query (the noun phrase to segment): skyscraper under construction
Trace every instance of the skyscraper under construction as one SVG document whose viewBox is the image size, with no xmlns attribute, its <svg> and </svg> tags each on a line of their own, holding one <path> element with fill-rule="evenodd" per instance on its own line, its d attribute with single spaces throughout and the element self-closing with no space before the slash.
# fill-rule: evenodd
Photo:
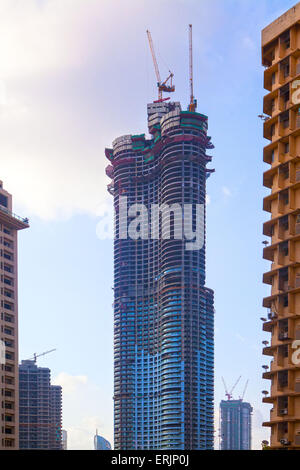
<svg viewBox="0 0 300 470">
<path fill-rule="evenodd" d="M 176 237 L 177 230 L 183 226 L 183 220 L 177 218 L 176 209 L 184 207 L 184 223 L 188 220 L 195 231 L 197 224 L 196 206 L 205 208 L 207 178 L 213 170 L 205 168 L 212 158 L 205 153 L 214 147 L 207 133 L 207 116 L 195 112 L 196 104 L 191 91 L 191 103 L 188 110 L 183 112 L 179 102 L 167 102 L 162 97 L 162 91 L 172 92 L 176 87 L 166 84 L 173 74 L 161 84 L 150 33 L 147 32 L 155 65 L 159 90 L 159 100 L 147 106 L 149 138 L 144 135 L 125 135 L 114 140 L 112 148 L 105 151 L 110 164 L 105 171 L 112 180 L 107 189 L 114 197 L 115 219 L 114 263 L 114 405 L 115 449 L 212 449 L 214 438 L 213 415 L 214 379 L 214 322 L 213 291 L 205 287 L 205 209 L 200 228 L 202 243 L 193 249 L 187 248 L 185 239 Z M 162 223 L 157 232 L 152 230 L 155 223 L 151 217 L 137 237 L 131 236 L 127 227 L 132 215 L 131 208 L 138 204 L 139 210 L 150 212 L 150 208 L 157 204 L 162 214 Z M 186 205 L 193 207 L 190 213 L 185 209 Z"/>
<path fill-rule="evenodd" d="M 166 205 L 179 204 L 205 204 L 206 180 L 210 172 L 205 167 L 212 158 L 206 155 L 206 149 L 212 147 L 207 131 L 207 117 L 196 112 L 182 111 L 179 103 L 168 103 L 161 102 L 148 105 L 148 124 L 152 139 L 146 139 L 144 135 L 128 135 L 115 139 L 112 149 L 106 149 L 106 156 L 111 162 L 106 171 L 113 179 L 108 189 L 114 196 L 116 219 L 114 250 L 114 372 L 115 449 L 213 449 L 214 341 L 213 327 L 214 323 L 213 291 L 205 287 L 205 241 L 201 250 L 186 250 L 186 240 L 168 239 L 120 239 L 121 222 L 119 196 L 127 197 L 128 208 L 133 204 L 142 204 L 148 207 L 152 204 Z M 205 215 L 202 232 L 205 234 Z"/>
<path fill-rule="evenodd" d="M 62 450 L 62 386 L 51 385 L 51 372 L 49 368 L 38 367 L 35 359 L 22 361 L 19 367 L 20 407 L 19 411 L 20 421 L 20 449 L 41 449 Z"/>
<path fill-rule="evenodd" d="M 232 400 L 222 400 L 220 404 L 220 414 L 221 450 L 251 450 L 251 414 L 253 410 L 250 404 L 240 399 L 236 400 L 230 399 Z"/>
<path fill-rule="evenodd" d="M 300 2 L 264 29 L 262 33 L 262 62 L 265 67 L 264 78 L 264 86 L 268 92 L 264 98 L 264 137 L 270 141 L 264 149 L 263 161 L 269 165 L 264 175 L 264 185 L 272 191 L 264 200 L 264 210 L 270 213 L 270 218 L 264 225 L 264 235 L 271 237 L 271 242 L 264 248 L 264 258 L 272 262 L 270 269 L 264 276 L 264 282 L 271 286 L 270 295 L 264 299 L 263 304 L 268 310 L 268 318 L 264 319 L 263 329 L 271 334 L 271 341 L 265 341 L 264 354 L 272 358 L 271 364 L 264 364 L 264 378 L 271 380 L 271 391 L 264 390 L 264 402 L 271 404 L 270 420 L 264 424 L 271 428 L 271 449 L 300 449 L 300 373 L 298 352 L 300 336 L 300 120 L 300 101 L 299 97 L 300 73 Z"/>
</svg>

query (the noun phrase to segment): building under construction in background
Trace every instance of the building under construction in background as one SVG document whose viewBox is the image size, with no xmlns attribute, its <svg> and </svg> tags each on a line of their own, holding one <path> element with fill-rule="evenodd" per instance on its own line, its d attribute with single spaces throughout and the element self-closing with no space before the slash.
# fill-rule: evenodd
<svg viewBox="0 0 300 470">
<path fill-rule="evenodd" d="M 247 382 L 242 395 L 239 399 L 233 399 L 232 394 L 235 387 L 240 379 L 240 377 L 230 392 L 227 391 L 226 386 L 224 381 L 227 400 L 222 400 L 220 404 L 220 450 L 251 450 L 252 422 L 252 415 L 253 407 L 248 403 L 243 401 L 248 382 Z"/>
<path fill-rule="evenodd" d="M 221 425 L 220 429 L 221 435 L 221 450 L 251 450 L 251 415 L 253 410 L 250 404 L 241 400 L 222 400 L 220 404 L 220 415 Z"/>
<path fill-rule="evenodd" d="M 297 350 L 300 339 L 300 101 L 299 97 L 300 73 L 300 2 L 281 16 L 262 31 L 262 62 L 265 68 L 264 77 L 264 86 L 267 91 L 263 104 L 264 136 L 269 141 L 263 151 L 263 161 L 269 165 L 263 176 L 264 186 L 270 189 L 270 194 L 264 198 L 263 207 L 270 214 L 270 219 L 264 223 L 263 234 L 270 237 L 270 242 L 265 240 L 264 258 L 272 262 L 269 271 L 265 273 L 263 279 L 270 287 L 271 293 L 262 301 L 268 312 L 262 319 L 264 331 L 271 334 L 271 340 L 264 341 L 264 354 L 271 359 L 271 363 L 264 364 L 263 378 L 271 380 L 271 390 L 263 390 L 264 402 L 272 405 L 269 421 L 263 424 L 271 428 L 271 449 L 300 449 L 300 370 Z"/>
<path fill-rule="evenodd" d="M 51 385 L 50 377 L 51 373 L 49 368 L 38 367 L 35 360 L 24 360 L 19 367 L 19 384 L 20 406 L 19 411 L 20 427 L 19 429 L 20 449 L 43 450 L 62 450 L 62 387 Z"/>
<path fill-rule="evenodd" d="M 104 150 L 109 162 L 106 172 L 111 179 L 108 189 L 113 196 L 116 215 L 114 251 L 114 437 L 115 449 L 212 449 L 214 442 L 213 408 L 214 392 L 214 320 L 213 291 L 205 286 L 205 218 L 201 229 L 204 241 L 203 248 L 189 252 L 185 248 L 185 240 L 161 238 L 135 240 L 120 236 L 122 225 L 119 201 L 120 196 L 127 196 L 127 208 L 134 204 L 142 204 L 147 207 L 153 204 L 165 205 L 180 204 L 205 204 L 206 194 L 206 181 L 212 170 L 206 169 L 212 158 L 206 150 L 214 148 L 207 133 L 208 117 L 195 111 L 196 105 L 191 86 L 191 101 L 187 111 L 183 111 L 179 102 L 168 102 L 162 96 L 161 91 L 174 92 L 174 85 L 161 82 L 151 38 L 148 34 L 156 70 L 159 95 L 157 101 L 147 105 L 149 139 L 144 135 L 125 135 L 114 140 L 112 148 Z M 171 222 L 171 235 L 175 224 Z"/>
</svg>

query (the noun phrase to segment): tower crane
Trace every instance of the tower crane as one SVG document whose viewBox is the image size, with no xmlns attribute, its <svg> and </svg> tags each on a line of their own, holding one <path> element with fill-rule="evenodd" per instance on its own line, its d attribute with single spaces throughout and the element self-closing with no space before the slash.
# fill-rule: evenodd
<svg viewBox="0 0 300 470">
<path fill-rule="evenodd" d="M 232 399 L 232 395 L 235 388 L 239 382 L 241 378 L 241 376 L 239 376 L 239 377 L 235 383 L 229 393 L 224 379 L 222 376 L 222 380 L 224 385 L 225 391 L 225 395 L 226 395 L 228 400 L 231 400 Z"/>
<path fill-rule="evenodd" d="M 161 102 L 167 100 L 171 98 L 163 98 L 163 92 L 171 93 L 175 91 L 175 85 L 173 85 L 173 79 L 174 75 L 170 70 L 169 72 L 169 76 L 162 82 L 158 65 L 156 57 L 153 43 L 151 34 L 149 30 L 146 31 L 148 38 L 148 40 L 152 57 L 153 62 L 156 76 L 157 80 L 158 94 L 158 100 L 154 102 Z M 170 80 L 170 84 L 168 84 L 169 82 Z"/>
<path fill-rule="evenodd" d="M 190 24 L 189 27 L 189 72 L 190 92 L 190 103 L 187 109 L 191 112 L 195 112 L 195 111 L 197 107 L 197 101 L 194 97 L 193 82 L 193 53 L 192 32 L 192 24 Z"/>
<path fill-rule="evenodd" d="M 34 360 L 35 364 L 37 359 L 37 358 L 43 356 L 52 352 L 56 351 L 56 349 L 54 349 L 38 354 L 34 353 L 34 356 L 31 358 L 27 360 Z"/>
<path fill-rule="evenodd" d="M 247 388 L 249 382 L 249 378 L 246 382 L 242 395 L 240 398 L 241 401 L 243 401 Z"/>
</svg>

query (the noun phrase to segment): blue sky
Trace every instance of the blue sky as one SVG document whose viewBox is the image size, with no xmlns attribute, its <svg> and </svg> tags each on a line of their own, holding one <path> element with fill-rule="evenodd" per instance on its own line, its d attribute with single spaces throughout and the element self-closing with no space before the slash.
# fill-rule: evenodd
<svg viewBox="0 0 300 470">
<path fill-rule="evenodd" d="M 207 286 L 215 289 L 216 325 L 216 409 L 224 394 L 221 376 L 231 385 L 242 374 L 242 383 L 237 387 L 236 396 L 241 392 L 246 379 L 250 380 L 246 397 L 254 406 L 254 446 L 258 449 L 261 440 L 268 437 L 268 431 L 260 428 L 261 421 L 268 418 L 268 406 L 261 404 L 261 391 L 270 386 L 261 379 L 262 365 L 268 362 L 261 354 L 262 340 L 266 338 L 261 330 L 262 298 L 269 291 L 260 281 L 269 264 L 262 260 L 262 223 L 268 216 L 262 212 L 262 199 L 266 192 L 262 185 L 262 173 L 265 167 L 262 161 L 262 123 L 256 116 L 262 112 L 263 86 L 263 70 L 260 57 L 260 30 L 296 2 L 285 0 L 143 0 L 26 0 L 1 0 L 0 11 L 0 175 L 7 190 L 13 193 L 15 211 L 30 218 L 31 228 L 20 234 L 19 253 L 20 359 L 54 348 L 58 351 L 38 360 L 40 365 L 50 367 L 54 380 L 64 386 L 64 426 L 69 432 L 70 448 L 92 448 L 94 429 L 112 441 L 112 321 L 113 317 L 112 304 L 112 241 L 96 238 L 97 225 L 110 202 L 106 187 L 104 147 L 121 134 L 146 132 L 146 104 L 156 98 L 155 78 L 146 37 L 146 28 L 151 30 L 163 76 L 171 68 L 175 75 L 176 91 L 174 98 L 186 106 L 188 101 L 188 24 L 193 22 L 194 42 L 195 89 L 199 112 L 209 115 L 209 132 L 215 145 L 213 165 L 217 172 L 208 180 L 207 241 Z"/>
</svg>

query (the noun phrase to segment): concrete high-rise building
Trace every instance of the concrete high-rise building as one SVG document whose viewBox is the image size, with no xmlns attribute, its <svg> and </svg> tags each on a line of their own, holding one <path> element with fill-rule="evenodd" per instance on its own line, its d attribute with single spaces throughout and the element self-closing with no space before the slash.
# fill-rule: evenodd
<svg viewBox="0 0 300 470">
<path fill-rule="evenodd" d="M 23 229 L 28 228 L 28 219 L 23 219 L 15 215 L 12 211 L 12 197 L 8 192 L 3 189 L 2 181 L 0 181 L 0 254 L 1 258 L 0 267 L 0 298 L 1 302 L 0 319 L 0 347 L 1 351 L 0 370 L 0 393 L 1 397 L 0 424 L 0 450 L 7 449 L 18 449 L 19 444 L 18 429 L 19 425 L 18 360 L 18 235 L 18 231 Z"/>
<path fill-rule="evenodd" d="M 52 386 L 50 380 L 50 369 L 37 366 L 34 360 L 24 360 L 19 367 L 20 411 L 20 449 L 41 449 L 62 450 L 62 388 L 59 386 Z"/>
<path fill-rule="evenodd" d="M 253 410 L 250 404 L 241 400 L 222 400 L 220 406 L 220 416 L 221 450 L 251 450 L 251 435 L 252 425 L 251 414 Z"/>
<path fill-rule="evenodd" d="M 110 442 L 103 437 L 98 435 L 98 431 L 96 429 L 96 434 L 94 437 L 94 450 L 111 450 L 111 446 Z"/>
<path fill-rule="evenodd" d="M 264 248 L 264 258 L 272 262 L 270 270 L 264 274 L 263 281 L 271 286 L 270 295 L 263 300 L 263 305 L 268 309 L 267 318 L 263 325 L 263 329 L 271 334 L 271 340 L 264 349 L 264 354 L 272 358 L 271 363 L 263 366 L 266 370 L 262 377 L 271 380 L 271 391 L 264 390 L 264 402 L 272 405 L 269 421 L 263 424 L 271 428 L 271 449 L 300 449 L 300 372 L 298 354 L 300 335 L 300 102 L 299 98 L 300 72 L 300 2 L 294 7 L 281 16 L 262 31 L 262 62 L 265 68 L 264 77 L 264 86 L 268 93 L 264 96 L 263 110 L 265 115 L 264 136 L 269 142 L 264 149 L 263 158 L 268 167 L 264 175 L 264 186 L 271 190 L 269 195 L 264 198 L 263 207 L 270 215 L 270 219 L 264 224 L 263 231 L 264 235 L 270 237 L 270 244 Z"/>
<path fill-rule="evenodd" d="M 62 387 L 57 385 L 50 385 L 50 418 L 51 422 L 50 441 L 50 448 L 55 449 L 62 450 Z"/>
<path fill-rule="evenodd" d="M 207 133 L 208 117 L 199 113 L 181 110 L 180 102 L 162 102 L 148 104 L 148 126 L 151 138 L 140 135 L 125 135 L 114 140 L 112 149 L 106 149 L 106 156 L 110 162 L 106 172 L 112 180 L 107 189 L 113 194 L 116 217 L 114 249 L 114 405 L 115 449 L 212 449 L 214 438 L 213 415 L 214 380 L 214 320 L 213 291 L 205 287 L 205 209 L 201 225 L 202 245 L 197 249 L 187 249 L 186 240 L 174 237 L 176 230 L 182 228 L 182 218 L 177 225 L 176 210 L 186 204 L 193 205 L 194 209 L 190 214 L 184 208 L 184 214 L 195 230 L 196 222 L 195 206 L 200 204 L 205 207 L 207 178 L 212 171 L 205 168 L 212 158 L 205 153 L 213 146 Z M 162 210 L 170 208 L 170 219 L 164 212 L 161 226 L 157 232 L 150 217 L 138 240 L 132 239 L 130 225 L 127 233 L 127 219 L 132 222 L 132 209 L 134 204 L 139 204 L 144 216 L 143 206 L 149 213 L 154 204 L 159 205 Z M 168 220 L 171 226 L 170 238 L 167 237 Z"/>
<path fill-rule="evenodd" d="M 68 438 L 67 431 L 63 429 L 62 432 L 62 448 L 63 450 L 67 450 L 67 444 Z"/>
</svg>

